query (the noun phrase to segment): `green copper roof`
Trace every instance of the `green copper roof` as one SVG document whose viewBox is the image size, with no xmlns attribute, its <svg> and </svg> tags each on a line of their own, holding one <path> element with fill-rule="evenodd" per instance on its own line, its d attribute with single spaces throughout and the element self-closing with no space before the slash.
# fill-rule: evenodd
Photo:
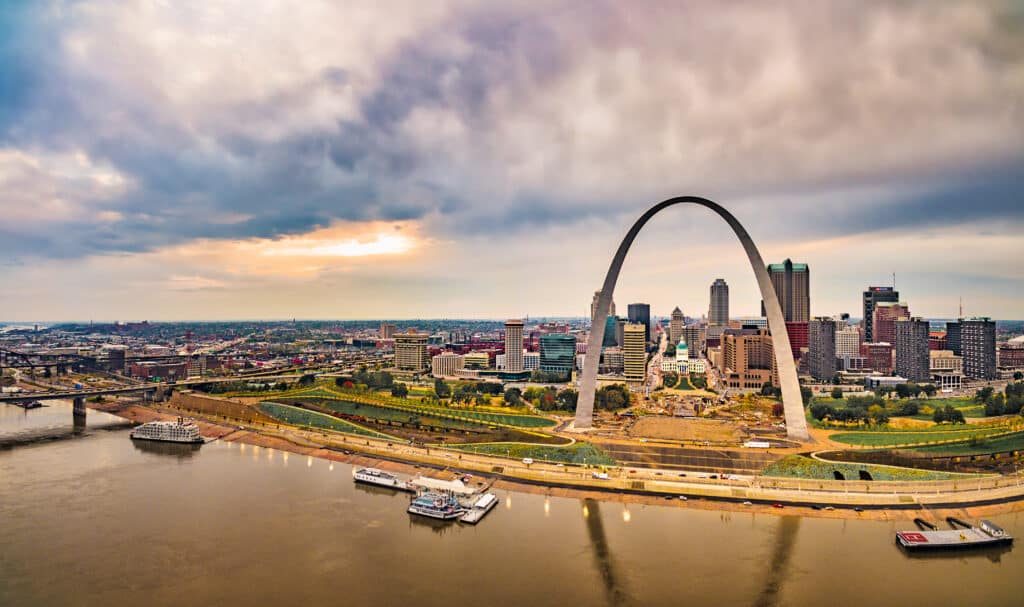
<svg viewBox="0 0 1024 607">
<path fill-rule="evenodd" d="M 808 265 L 805 263 L 794 263 L 788 259 L 780 264 L 769 264 L 767 269 L 771 272 L 784 272 L 786 269 L 786 262 L 790 263 L 792 266 L 792 271 L 797 272 L 808 272 Z"/>
</svg>

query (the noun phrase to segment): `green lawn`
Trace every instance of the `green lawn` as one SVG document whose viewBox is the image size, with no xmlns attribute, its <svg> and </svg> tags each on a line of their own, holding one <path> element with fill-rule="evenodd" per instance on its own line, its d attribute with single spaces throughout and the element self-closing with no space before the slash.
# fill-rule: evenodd
<svg viewBox="0 0 1024 607">
<path fill-rule="evenodd" d="M 564 447 L 517 443 L 492 443 L 454 446 L 449 448 L 488 455 L 506 456 L 519 459 L 528 457 L 538 461 L 573 464 L 616 465 L 616 461 L 590 443 L 578 442 Z"/>
<path fill-rule="evenodd" d="M 939 430 L 926 428 L 919 432 L 893 431 L 865 432 L 843 432 L 831 435 L 829 439 L 841 443 L 862 446 L 875 446 L 879 447 L 908 444 L 917 444 L 938 441 L 968 440 L 974 437 L 996 433 L 1006 430 L 999 428 L 990 428 L 975 429 L 968 427 L 963 430 L 950 431 L 948 426 L 938 426 Z"/>
<path fill-rule="evenodd" d="M 1024 432 L 1019 432 L 997 438 L 944 445 L 937 445 L 918 447 L 909 450 L 920 453 L 964 456 L 1003 452 L 1017 450 L 1024 450 Z"/>
<path fill-rule="evenodd" d="M 686 376 L 681 375 L 679 383 L 675 387 L 675 389 L 680 390 L 693 390 L 694 388 L 690 383 Z"/>
<path fill-rule="evenodd" d="M 767 467 L 760 475 L 765 476 L 787 478 L 834 480 L 834 471 L 839 471 L 846 480 L 859 480 L 859 470 L 866 470 L 875 481 L 887 481 L 941 480 L 963 478 L 964 475 L 937 471 L 893 467 L 854 463 L 829 463 L 798 455 L 789 455 Z"/>
<path fill-rule="evenodd" d="M 352 402 L 333 400 L 317 401 L 321 406 L 343 414 L 361 416 L 367 418 L 386 422 L 395 421 L 406 423 L 417 421 L 421 424 L 426 425 L 462 429 L 481 429 L 485 425 L 457 419 L 430 417 L 407 411 Z"/>
<path fill-rule="evenodd" d="M 345 433 L 381 439 L 394 440 L 401 440 L 393 437 L 358 425 L 350 422 L 319 413 L 283 404 L 268 402 L 262 402 L 257 406 L 261 411 L 274 418 L 286 423 L 302 426 L 310 426 Z"/>
</svg>

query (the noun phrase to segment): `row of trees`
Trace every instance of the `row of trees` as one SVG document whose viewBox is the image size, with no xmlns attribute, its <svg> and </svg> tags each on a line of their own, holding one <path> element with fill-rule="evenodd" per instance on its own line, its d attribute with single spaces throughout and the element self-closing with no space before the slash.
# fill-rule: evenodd
<svg viewBox="0 0 1024 607">
<path fill-rule="evenodd" d="M 1024 382 L 1015 382 L 1007 385 L 1004 393 L 995 393 L 993 387 L 985 387 L 978 390 L 975 395 L 974 400 L 980 404 L 984 404 L 985 417 L 1020 414 L 1024 405 Z"/>
<path fill-rule="evenodd" d="M 934 384 L 917 384 L 909 381 L 908 383 L 891 386 L 880 387 L 874 392 L 884 395 L 889 396 L 894 393 L 900 398 L 908 398 L 925 396 L 930 397 L 934 396 L 938 390 Z"/>
</svg>

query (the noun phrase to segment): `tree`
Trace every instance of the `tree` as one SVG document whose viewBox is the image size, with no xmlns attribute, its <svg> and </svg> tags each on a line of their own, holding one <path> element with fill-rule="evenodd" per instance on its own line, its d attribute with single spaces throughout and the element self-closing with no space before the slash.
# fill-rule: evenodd
<svg viewBox="0 0 1024 607">
<path fill-rule="evenodd" d="M 843 390 L 839 387 L 834 387 L 831 392 L 831 398 L 838 400 L 843 397 Z"/>
<path fill-rule="evenodd" d="M 707 385 L 706 376 L 700 375 L 693 373 L 689 373 L 689 382 L 694 388 L 699 389 L 706 389 Z"/>
<path fill-rule="evenodd" d="M 876 424 L 880 425 L 888 423 L 889 419 L 888 413 L 886 412 L 885 408 L 879 405 L 872 405 L 868 410 L 868 414 L 871 420 Z"/>
<path fill-rule="evenodd" d="M 960 410 L 956 409 L 949 405 L 944 406 L 946 407 L 936 409 L 933 415 L 933 420 L 937 423 L 949 422 L 952 423 L 964 423 L 964 418 L 963 414 Z"/>
<path fill-rule="evenodd" d="M 805 407 L 809 405 L 813 397 L 813 392 L 810 387 L 802 386 L 800 388 L 802 400 L 803 404 Z"/>
<path fill-rule="evenodd" d="M 522 397 L 522 391 L 518 388 L 513 387 L 505 390 L 504 395 L 505 403 L 510 406 L 520 406 L 523 404 Z"/>
<path fill-rule="evenodd" d="M 784 413 L 784 406 L 781 402 L 773 403 L 771 412 L 772 416 L 778 418 L 783 417 Z"/>
<path fill-rule="evenodd" d="M 809 408 L 811 416 L 816 420 L 820 421 L 828 417 L 834 417 L 835 413 L 835 409 L 828 405 L 821 403 L 813 403 Z"/>
<path fill-rule="evenodd" d="M 1024 380 L 1024 372 L 1018 371 L 1017 371 L 1013 373 L 1013 378 L 1015 381 L 1019 381 Z"/>
<path fill-rule="evenodd" d="M 312 374 L 304 374 L 298 381 L 299 386 L 312 386 L 315 382 L 315 376 Z"/>
<path fill-rule="evenodd" d="M 596 391 L 595 398 L 595 408 L 607 410 L 615 410 L 628 407 L 630 403 L 630 395 L 628 390 L 625 385 L 619 384 L 608 385 Z"/>
<path fill-rule="evenodd" d="M 556 396 L 556 402 L 559 409 L 575 411 L 579 394 L 575 390 L 569 389 L 562 389 Z"/>
<path fill-rule="evenodd" d="M 434 391 L 438 398 L 441 399 L 447 398 L 451 396 L 451 389 L 445 381 L 440 378 L 436 378 L 434 384 Z"/>
<path fill-rule="evenodd" d="M 679 375 L 676 373 L 668 372 L 663 374 L 662 378 L 664 387 L 669 388 L 675 387 L 679 380 Z"/>
<path fill-rule="evenodd" d="M 934 397 L 937 392 L 937 387 L 933 384 L 927 384 L 922 387 L 925 393 L 929 398 Z"/>
<path fill-rule="evenodd" d="M 983 404 L 989 402 L 993 395 L 994 389 L 990 386 L 986 386 L 976 391 L 974 399 L 977 402 Z"/>
<path fill-rule="evenodd" d="M 391 388 L 391 395 L 395 397 L 402 398 L 406 398 L 409 392 L 407 384 L 398 382 L 393 384 Z"/>
</svg>

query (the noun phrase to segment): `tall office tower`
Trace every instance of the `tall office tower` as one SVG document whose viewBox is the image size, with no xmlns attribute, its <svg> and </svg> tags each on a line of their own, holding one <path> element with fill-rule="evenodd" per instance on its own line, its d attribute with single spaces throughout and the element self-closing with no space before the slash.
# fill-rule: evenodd
<svg viewBox="0 0 1024 607">
<path fill-rule="evenodd" d="M 540 371 L 563 374 L 568 377 L 571 373 L 575 362 L 576 344 L 576 339 L 573 335 L 557 333 L 553 333 L 540 336 Z"/>
<path fill-rule="evenodd" d="M 431 369 L 433 377 L 439 377 L 454 376 L 460 370 L 464 368 L 464 359 L 462 355 L 452 352 L 443 352 L 431 358 Z"/>
<path fill-rule="evenodd" d="M 804 263 L 793 263 L 788 257 L 782 264 L 768 264 L 767 269 L 776 293 L 779 299 L 785 320 L 789 322 L 808 322 L 810 318 L 809 289 L 809 266 Z M 763 301 L 762 303 L 762 316 L 766 316 Z"/>
<path fill-rule="evenodd" d="M 627 310 L 629 323 L 643 324 L 645 328 L 645 337 L 646 341 L 651 341 L 652 335 L 650 316 L 650 305 L 643 303 L 633 303 L 628 305 Z"/>
<path fill-rule="evenodd" d="M 381 323 L 379 333 L 381 339 L 390 339 L 393 337 L 396 327 L 393 323 Z"/>
<path fill-rule="evenodd" d="M 960 321 L 961 333 L 960 332 L 964 376 L 972 379 L 993 380 L 998 378 L 996 354 L 996 322 L 987 317 L 985 318 L 974 318 Z"/>
<path fill-rule="evenodd" d="M 621 348 L 624 342 L 624 328 L 627 321 L 626 319 L 619 317 L 615 317 L 615 345 Z"/>
<path fill-rule="evenodd" d="M 858 327 L 849 327 L 848 328 L 838 329 L 835 334 L 835 353 L 837 358 L 853 357 L 860 356 L 861 333 Z"/>
<path fill-rule="evenodd" d="M 729 289 L 727 284 L 723 279 L 719 278 L 714 281 L 710 288 L 709 324 L 714 325 L 728 325 L 729 319 Z"/>
<path fill-rule="evenodd" d="M 597 290 L 594 294 L 591 306 L 591 314 L 590 316 L 592 322 L 597 312 L 598 299 L 599 299 L 601 291 Z M 613 299 L 610 304 L 608 315 L 615 316 L 616 312 L 616 307 Z"/>
<path fill-rule="evenodd" d="M 895 337 L 895 323 L 898 319 L 911 317 L 908 305 L 904 302 L 877 302 L 873 314 L 873 332 L 875 339 L 875 343 L 894 343 Z"/>
<path fill-rule="evenodd" d="M 830 318 L 819 317 L 811 320 L 808 326 L 809 335 L 808 352 L 808 370 L 813 378 L 820 381 L 831 381 L 836 374 L 835 322 Z"/>
<path fill-rule="evenodd" d="M 669 342 L 674 345 L 678 343 L 682 337 L 682 333 L 684 321 L 684 315 L 678 306 L 672 311 L 669 329 Z"/>
<path fill-rule="evenodd" d="M 696 359 L 702 358 L 705 348 L 705 328 L 697 324 L 692 324 L 684 327 L 682 334 L 683 339 L 687 346 L 689 356 Z"/>
<path fill-rule="evenodd" d="M 393 335 L 395 342 L 395 365 L 398 370 L 421 371 L 427 369 L 430 365 L 427 347 L 429 335 L 425 333 L 417 333 L 413 328 L 406 333 L 397 333 Z"/>
<path fill-rule="evenodd" d="M 725 387 L 747 390 L 758 390 L 767 382 L 778 385 L 778 373 L 774 353 L 772 338 L 766 330 L 752 329 L 726 329 L 721 338 L 722 342 L 721 351 L 717 364 L 721 373 L 721 379 Z"/>
<path fill-rule="evenodd" d="M 505 326 L 505 371 L 508 373 L 519 373 L 524 370 L 523 347 L 523 330 L 524 324 L 522 320 L 516 319 L 511 319 L 506 321 Z"/>
<path fill-rule="evenodd" d="M 946 323 L 946 348 L 958 356 L 963 356 L 962 349 L 962 338 L 961 340 L 963 318 L 961 318 L 956 321 Z"/>
<path fill-rule="evenodd" d="M 621 344 L 617 332 L 618 318 L 613 315 L 606 316 L 605 330 L 602 343 L 602 347 L 613 347 Z"/>
<path fill-rule="evenodd" d="M 897 320 L 895 335 L 896 357 L 895 371 L 897 375 L 903 377 L 912 382 L 926 382 L 930 379 L 929 327 L 928 321 L 918 317 Z"/>
<path fill-rule="evenodd" d="M 647 337 L 646 339 L 647 330 L 644 325 L 637 323 L 627 323 L 624 328 L 623 361 L 626 382 L 630 385 L 641 385 L 646 377 L 646 364 L 647 360 L 646 349 Z"/>
<path fill-rule="evenodd" d="M 862 321 L 864 329 L 864 336 L 865 342 L 872 343 L 877 342 L 873 329 L 873 315 L 877 303 L 882 302 L 899 302 L 899 293 L 891 287 L 885 287 L 869 286 L 867 291 L 863 292 L 863 312 Z"/>
</svg>

